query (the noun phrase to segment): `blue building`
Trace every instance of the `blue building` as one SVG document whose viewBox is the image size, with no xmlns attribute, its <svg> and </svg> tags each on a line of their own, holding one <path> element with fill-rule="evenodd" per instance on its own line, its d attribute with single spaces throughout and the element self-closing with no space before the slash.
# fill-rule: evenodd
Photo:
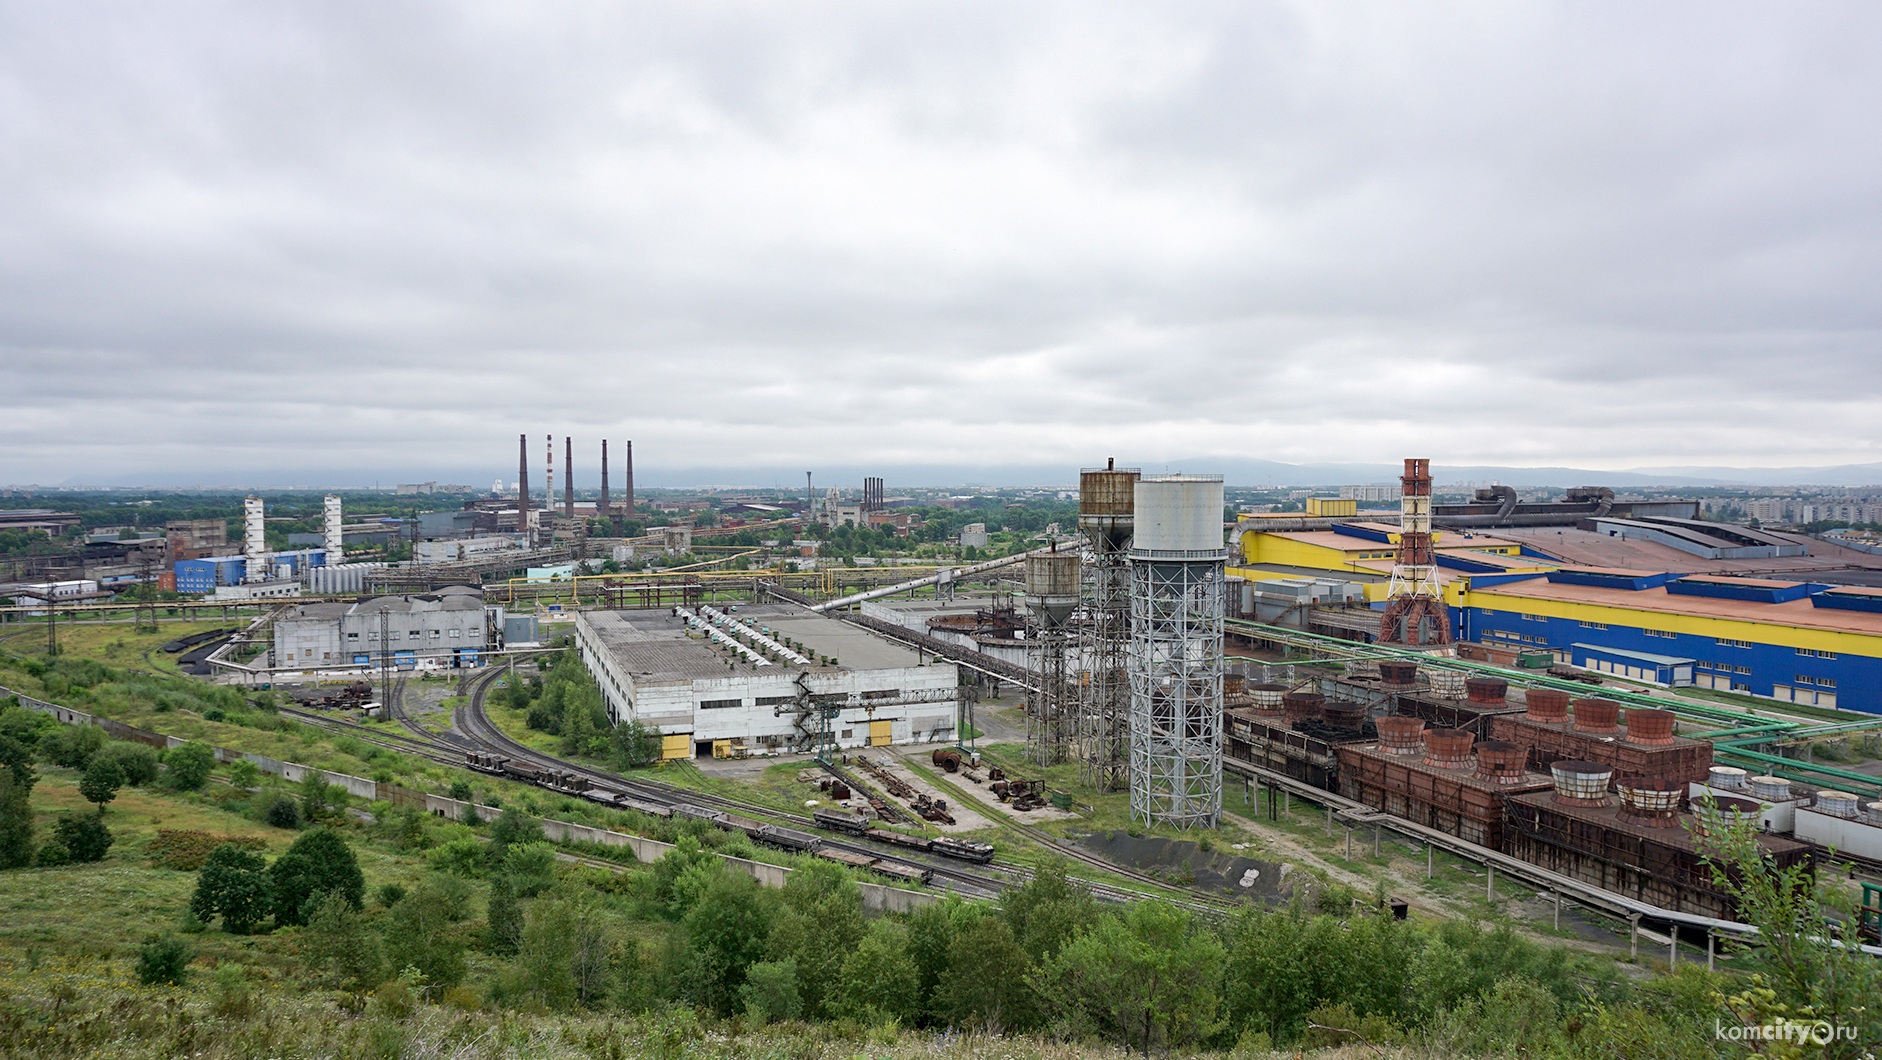
<svg viewBox="0 0 1882 1060">
<path fill-rule="evenodd" d="M 180 560 L 175 563 L 176 591 L 183 593 L 210 593 L 218 586 L 240 584 L 246 575 L 247 561 L 245 557 L 237 555 L 184 560 Z"/>
</svg>

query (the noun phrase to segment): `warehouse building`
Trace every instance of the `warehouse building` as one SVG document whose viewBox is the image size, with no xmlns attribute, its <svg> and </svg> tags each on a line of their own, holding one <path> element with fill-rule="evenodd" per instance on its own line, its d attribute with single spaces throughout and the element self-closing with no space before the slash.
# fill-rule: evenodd
<svg viewBox="0 0 1882 1060">
<path fill-rule="evenodd" d="M 1559 661 L 1644 682 L 1676 686 L 1689 685 L 1813 705 L 1882 713 L 1882 590 L 1794 581 L 1699 575 L 1682 576 L 1611 568 L 1563 568 L 1537 577 L 1470 579 L 1458 586 L 1453 602 L 1460 640 L 1521 645 L 1553 655 Z"/>
<path fill-rule="evenodd" d="M 493 641 L 492 628 L 501 628 L 502 610 L 486 608 L 480 589 L 458 586 L 420 595 L 384 596 L 354 603 L 307 603 L 288 608 L 274 623 L 275 641 L 270 665 L 275 668 L 364 667 L 381 665 L 383 653 L 389 653 L 391 664 L 400 669 L 462 668 L 479 665 Z"/>
<path fill-rule="evenodd" d="M 611 723 L 634 719 L 661 729 L 666 757 L 710 756 L 715 741 L 732 741 L 755 753 L 811 750 L 819 720 L 799 708 L 804 690 L 842 697 L 829 721 L 829 738 L 840 748 L 948 740 L 955 734 L 959 677 L 956 668 L 870 634 L 856 626 L 790 605 L 763 603 L 720 612 L 708 607 L 578 613 L 575 640 L 583 661 L 599 683 Z"/>
</svg>

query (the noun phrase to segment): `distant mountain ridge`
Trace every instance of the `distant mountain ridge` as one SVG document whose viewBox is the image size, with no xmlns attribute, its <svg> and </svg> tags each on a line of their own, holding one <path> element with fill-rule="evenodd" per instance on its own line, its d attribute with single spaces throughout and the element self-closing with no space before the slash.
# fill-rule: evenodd
<svg viewBox="0 0 1882 1060">
<path fill-rule="evenodd" d="M 1437 484 L 1496 482 L 1522 488 L 1563 488 L 1586 485 L 1620 487 L 1699 487 L 1882 486 L 1882 463 L 1776 468 L 1690 467 L 1646 467 L 1615 471 L 1559 467 L 1525 467 L 1447 464 L 1434 457 L 1433 474 Z M 883 464 L 812 468 L 816 488 L 858 488 L 865 476 L 882 476 L 891 491 L 899 487 L 945 488 L 978 485 L 990 488 L 1037 487 L 1077 488 L 1078 465 L 1013 465 L 994 467 Z M 1255 459 L 1194 458 L 1141 464 L 1146 475 L 1182 472 L 1223 475 L 1229 487 L 1271 486 L 1302 487 L 1395 483 L 1403 467 L 1398 463 L 1294 464 Z M 267 480 L 252 472 L 186 472 L 166 475 L 74 476 L 60 484 L 115 482 L 124 486 L 183 487 L 201 483 L 261 489 L 287 489 L 309 484 L 414 481 L 488 483 L 496 471 L 458 468 L 378 474 L 336 469 L 287 471 L 272 485 L 249 485 Z M 803 492 L 805 468 L 662 467 L 645 453 L 636 469 L 636 482 L 643 487 L 675 488 L 708 485 Z M 577 486 L 586 490 L 598 487 L 598 476 L 589 471 L 578 475 Z M 515 475 L 514 466 L 504 469 L 505 481 Z M 1131 466 L 1129 459 L 1118 459 L 1119 466 Z"/>
</svg>

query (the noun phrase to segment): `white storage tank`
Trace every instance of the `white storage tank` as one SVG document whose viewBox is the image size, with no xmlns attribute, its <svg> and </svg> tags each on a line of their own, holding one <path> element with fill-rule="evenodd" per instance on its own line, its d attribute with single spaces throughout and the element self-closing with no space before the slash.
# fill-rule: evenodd
<svg viewBox="0 0 1882 1060">
<path fill-rule="evenodd" d="M 1155 553 L 1162 557 L 1208 559 L 1223 556 L 1226 547 L 1223 519 L 1224 487 L 1221 475 L 1171 475 L 1139 479 L 1134 485 L 1134 533 L 1131 550 L 1134 554 Z"/>
</svg>

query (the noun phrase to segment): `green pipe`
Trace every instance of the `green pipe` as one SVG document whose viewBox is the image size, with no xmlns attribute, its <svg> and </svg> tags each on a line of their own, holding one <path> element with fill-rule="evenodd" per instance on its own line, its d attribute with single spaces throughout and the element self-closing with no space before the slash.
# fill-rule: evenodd
<svg viewBox="0 0 1882 1060">
<path fill-rule="evenodd" d="M 1695 732 L 1682 734 L 1691 738 L 1717 741 L 1725 737 L 1742 737 L 1747 735 L 1763 733 L 1791 735 L 1787 723 L 1772 722 L 1765 724 L 1724 730 Z"/>
<path fill-rule="evenodd" d="M 1882 797 L 1882 780 L 1874 776 L 1765 753 L 1748 750 L 1744 745 L 1763 741 L 1754 738 L 1715 744 L 1715 757 L 1723 757 L 1780 767 L 1772 770 L 1773 773 L 1809 774 L 1832 777 L 1846 784 L 1856 785 L 1874 790 Z"/>
</svg>

